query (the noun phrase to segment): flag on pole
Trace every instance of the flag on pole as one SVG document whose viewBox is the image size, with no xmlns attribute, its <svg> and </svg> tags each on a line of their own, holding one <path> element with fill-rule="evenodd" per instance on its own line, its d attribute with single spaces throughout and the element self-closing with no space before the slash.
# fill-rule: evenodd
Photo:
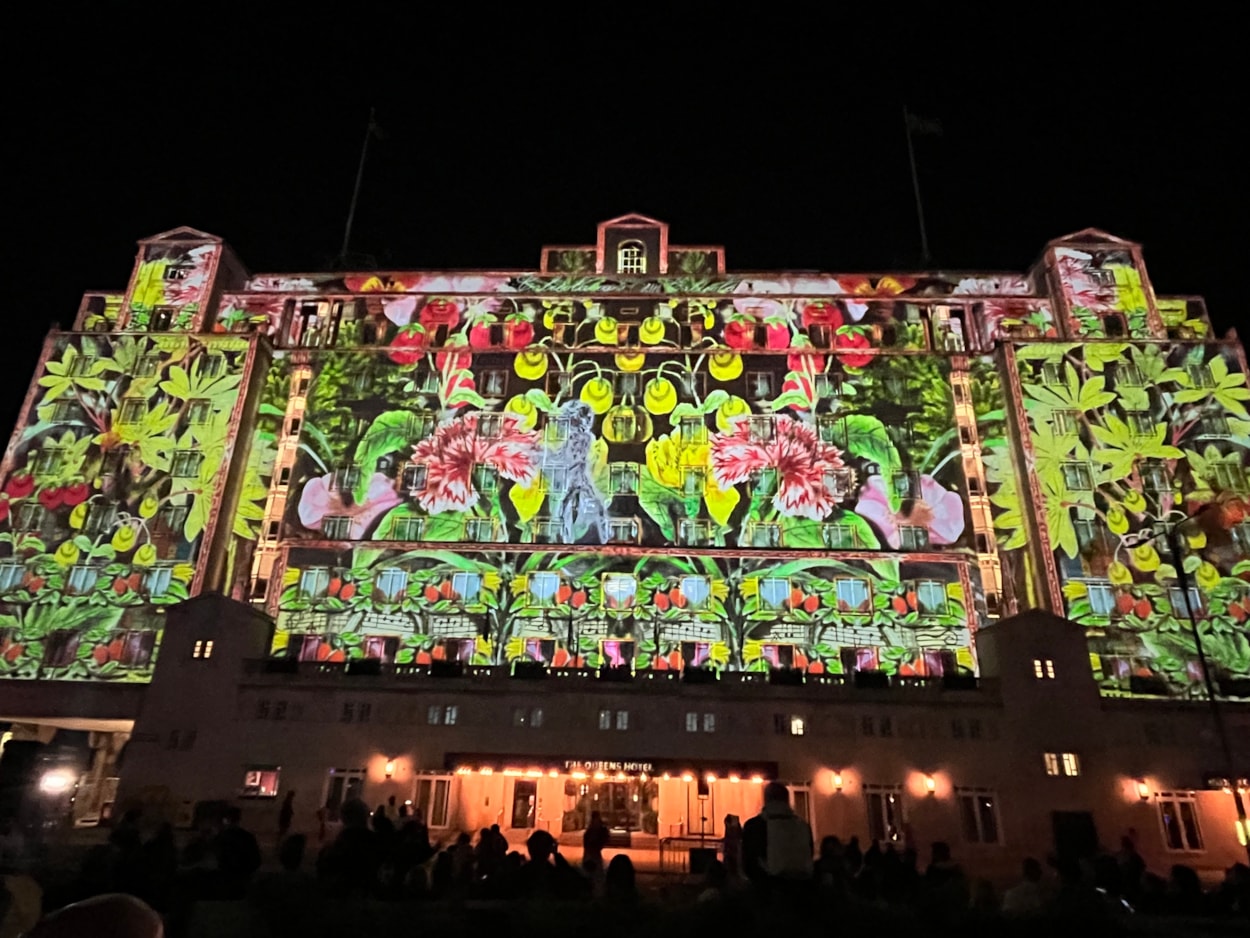
<svg viewBox="0 0 1250 938">
<path fill-rule="evenodd" d="M 906 123 L 908 131 L 913 134 L 919 135 L 940 136 L 942 132 L 942 127 L 939 120 L 922 118 L 906 110 Z"/>
</svg>

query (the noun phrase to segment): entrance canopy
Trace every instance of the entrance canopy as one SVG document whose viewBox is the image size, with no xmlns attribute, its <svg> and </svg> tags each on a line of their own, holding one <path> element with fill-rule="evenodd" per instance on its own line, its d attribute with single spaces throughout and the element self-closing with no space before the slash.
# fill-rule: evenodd
<svg viewBox="0 0 1250 938">
<path fill-rule="evenodd" d="M 569 776 L 576 778 L 614 779 L 641 778 L 681 778 L 691 782 L 696 779 L 759 783 L 778 778 L 778 766 L 776 762 L 719 760 L 643 758 L 613 759 L 579 756 L 575 757 L 563 756 L 511 754 L 447 753 L 445 769 L 461 774 L 497 774 L 530 778 Z"/>
</svg>

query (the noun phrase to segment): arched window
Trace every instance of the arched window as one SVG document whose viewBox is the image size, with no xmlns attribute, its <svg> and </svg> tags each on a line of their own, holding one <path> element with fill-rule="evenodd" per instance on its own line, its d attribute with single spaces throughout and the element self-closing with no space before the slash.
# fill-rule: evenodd
<svg viewBox="0 0 1250 938">
<path fill-rule="evenodd" d="M 644 245 L 638 241 L 625 241 L 618 247 L 618 272 L 625 274 L 646 274 L 646 258 Z"/>
</svg>

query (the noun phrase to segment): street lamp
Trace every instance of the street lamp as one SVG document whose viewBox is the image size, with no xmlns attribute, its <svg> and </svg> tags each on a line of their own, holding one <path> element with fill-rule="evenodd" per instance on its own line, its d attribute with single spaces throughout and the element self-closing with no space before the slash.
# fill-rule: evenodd
<svg viewBox="0 0 1250 938">
<path fill-rule="evenodd" d="M 1203 645 L 1197 617 L 1191 595 L 1191 579 L 1185 567 L 1179 530 L 1183 525 L 1194 522 L 1211 509 L 1218 507 L 1218 503 L 1210 502 L 1191 515 L 1186 515 L 1178 521 L 1159 521 L 1151 535 L 1139 538 L 1137 544 L 1148 543 L 1164 537 L 1176 571 L 1187 615 L 1191 625 L 1197 654 L 1213 722 L 1217 732 L 1229 778 L 1233 780 L 1232 791 L 1237 819 L 1238 835 L 1250 860 L 1250 827 L 1244 802 L 1237 781 L 1240 777 L 1235 762 L 1229 737 Z"/>
</svg>

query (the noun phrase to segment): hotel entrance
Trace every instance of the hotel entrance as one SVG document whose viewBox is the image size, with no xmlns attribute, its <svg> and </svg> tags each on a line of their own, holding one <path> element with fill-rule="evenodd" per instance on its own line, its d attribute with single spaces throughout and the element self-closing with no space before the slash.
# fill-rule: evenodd
<svg viewBox="0 0 1250 938">
<path fill-rule="evenodd" d="M 598 812 L 604 823 L 615 836 L 626 838 L 633 833 L 656 834 L 658 830 L 658 787 L 654 780 L 643 781 L 645 777 L 618 779 L 612 781 L 569 778 L 565 780 L 565 808 L 562 819 L 561 832 L 568 833 L 586 830 L 593 812 Z"/>
</svg>

